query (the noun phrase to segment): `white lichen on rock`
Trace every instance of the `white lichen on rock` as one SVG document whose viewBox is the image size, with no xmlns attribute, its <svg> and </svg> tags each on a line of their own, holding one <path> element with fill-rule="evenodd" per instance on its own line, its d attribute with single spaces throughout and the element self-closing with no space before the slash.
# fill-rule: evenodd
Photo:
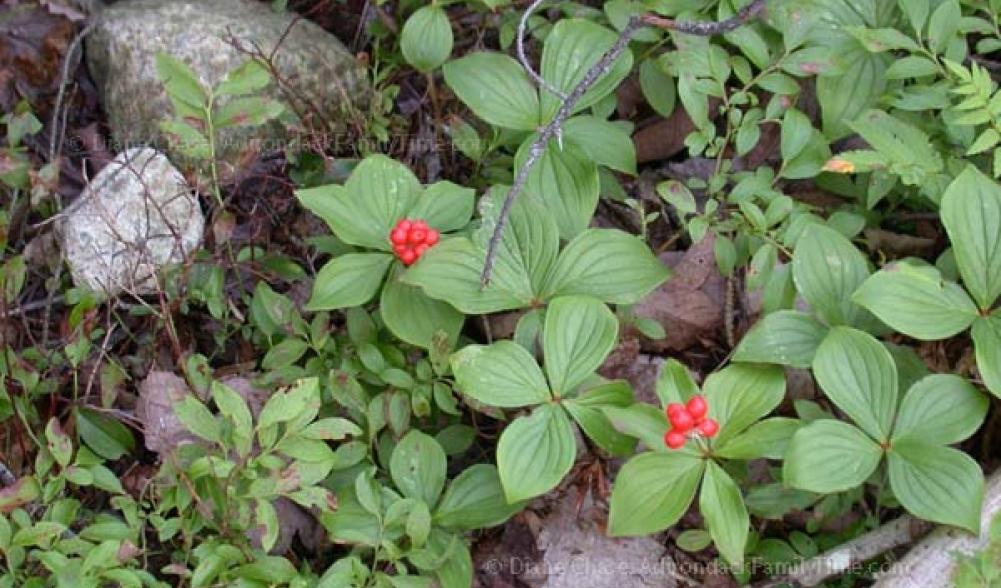
<svg viewBox="0 0 1001 588">
<path fill-rule="evenodd" d="M 139 295 L 157 292 L 155 272 L 166 265 L 181 262 L 197 248 L 202 238 L 205 221 L 197 198 L 181 174 L 164 155 L 149 148 L 135 148 L 120 154 L 93 178 L 78 198 L 61 216 L 57 226 L 61 248 L 76 285 L 110 296 L 125 291 Z"/>
</svg>

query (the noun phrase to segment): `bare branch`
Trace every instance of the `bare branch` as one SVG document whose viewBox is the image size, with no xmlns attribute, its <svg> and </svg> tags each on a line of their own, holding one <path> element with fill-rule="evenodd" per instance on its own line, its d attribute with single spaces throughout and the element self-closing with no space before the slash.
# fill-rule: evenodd
<svg viewBox="0 0 1001 588">
<path fill-rule="evenodd" d="M 646 14 L 640 17 L 644 24 L 681 33 L 700 36 L 713 36 L 727 33 L 735 30 L 763 12 L 767 0 L 754 0 L 737 11 L 735 15 L 725 20 L 716 22 L 710 21 L 678 21 L 653 14 Z"/>
<path fill-rule="evenodd" d="M 530 17 L 539 7 L 546 0 L 534 0 L 531 5 L 526 8 L 519 22 L 516 38 L 516 52 L 519 60 L 522 66 L 531 78 L 542 88 L 563 100 L 567 100 L 567 95 L 553 86 L 534 70 L 525 53 L 524 44 L 524 39 L 528 23 Z"/>
<path fill-rule="evenodd" d="M 734 30 L 760 14 L 765 8 L 766 0 L 754 0 L 728 19 L 717 22 L 677 21 L 649 14 L 632 17 L 620 33 L 615 42 L 587 72 L 583 78 L 563 100 L 554 118 L 540 130 L 538 136 L 531 146 L 528 156 L 520 168 L 506 196 L 489 242 L 481 276 L 481 290 L 489 284 L 498 246 L 501 240 L 515 199 L 523 192 L 531 170 L 541 157 L 550 140 L 559 137 L 563 125 L 581 98 L 612 66 L 625 49 L 636 32 L 647 25 L 694 35 L 713 36 Z M 560 91 L 549 88 L 547 83 L 532 69 L 524 54 L 523 40 L 524 28 L 530 15 L 544 0 L 535 0 L 523 14 L 517 35 L 519 59 L 529 75 L 543 87 L 560 97 Z"/>
</svg>

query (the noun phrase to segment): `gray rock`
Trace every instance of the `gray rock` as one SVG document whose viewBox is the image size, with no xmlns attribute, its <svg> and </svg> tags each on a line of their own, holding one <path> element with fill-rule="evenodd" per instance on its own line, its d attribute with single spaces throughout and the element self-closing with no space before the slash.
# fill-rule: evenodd
<svg viewBox="0 0 1001 588">
<path fill-rule="evenodd" d="M 267 55 L 281 42 L 274 61 L 283 79 L 294 89 L 294 95 L 303 97 L 328 121 L 342 120 L 346 109 L 368 92 L 363 69 L 338 39 L 306 19 L 295 20 L 292 14 L 274 12 L 268 4 L 252 0 L 124 0 L 104 9 L 97 24 L 87 40 L 88 63 L 101 94 L 115 140 L 122 146 L 149 144 L 165 149 L 173 161 L 183 165 L 184 160 L 166 146 L 159 128 L 160 122 L 174 117 L 173 108 L 157 75 L 154 58 L 158 52 L 166 52 L 190 66 L 204 86 L 215 86 L 230 71 L 247 60 L 247 56 L 226 42 L 232 36 L 247 48 L 255 44 Z M 225 163 L 235 164 L 241 152 L 254 143 L 263 148 L 281 148 L 292 138 L 281 123 L 275 122 L 261 127 L 221 130 L 217 156 Z M 262 94 L 274 99 L 283 99 L 283 93 L 274 81 Z M 311 111 L 300 103 L 298 110 Z"/>
<path fill-rule="evenodd" d="M 109 296 L 125 291 L 140 295 L 157 292 L 155 272 L 165 265 L 183 261 L 185 256 L 197 248 L 201 240 L 205 221 L 197 199 L 178 170 L 161 154 L 149 148 L 135 148 L 120 154 L 94 177 L 78 198 L 61 216 L 56 229 L 63 254 L 76 284 Z"/>
</svg>

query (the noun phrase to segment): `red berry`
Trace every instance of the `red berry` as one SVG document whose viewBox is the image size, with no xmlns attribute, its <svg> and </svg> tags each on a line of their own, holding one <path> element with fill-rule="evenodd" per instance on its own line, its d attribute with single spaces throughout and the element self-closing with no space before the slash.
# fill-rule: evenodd
<svg viewBox="0 0 1001 588">
<path fill-rule="evenodd" d="M 419 257 L 430 247 L 426 244 L 419 244 L 414 248 L 415 254 Z"/>
<path fill-rule="evenodd" d="M 424 242 L 428 245 L 431 246 L 435 244 L 439 241 L 440 235 L 438 231 L 433 229 L 428 229 L 426 238 Z"/>
<path fill-rule="evenodd" d="M 414 228 L 409 235 L 409 242 L 413 244 L 419 244 L 424 243 L 427 236 L 427 231 L 423 229 Z"/>
<path fill-rule="evenodd" d="M 396 244 L 398 245 L 394 245 L 393 250 L 398 254 L 396 255 L 400 255 L 411 248 L 408 245 L 404 244 Z"/>
<path fill-rule="evenodd" d="M 405 232 L 405 233 L 410 231 L 412 227 L 412 222 L 407 219 L 402 219 L 397 223 L 396 228 Z"/>
<path fill-rule="evenodd" d="M 682 410 L 674 413 L 668 417 L 671 424 L 675 429 L 682 433 L 689 431 L 695 425 L 695 421 L 687 411 Z"/>
<path fill-rule="evenodd" d="M 685 406 L 679 403 L 670 403 L 666 408 L 666 415 L 670 418 L 674 415 L 686 411 Z"/>
<path fill-rule="evenodd" d="M 393 244 L 398 245 L 405 244 L 408 236 L 406 231 L 398 228 L 391 231 L 390 239 Z"/>
<path fill-rule="evenodd" d="M 407 265 L 413 264 L 416 260 L 418 256 L 416 252 L 412 249 L 407 249 L 398 255 L 402 261 Z"/>
<path fill-rule="evenodd" d="M 683 446 L 686 442 L 686 436 L 682 433 L 672 429 L 664 435 L 664 441 L 667 446 L 672 449 L 677 449 Z"/>
<path fill-rule="evenodd" d="M 687 410 L 694 419 L 699 420 L 706 416 L 708 408 L 707 403 L 704 397 L 700 395 L 696 395 L 689 400 L 686 406 Z"/>
<path fill-rule="evenodd" d="M 698 429 L 700 433 L 706 437 L 712 437 L 716 435 L 719 429 L 719 425 L 715 420 L 711 419 L 706 419 L 698 425 Z"/>
<path fill-rule="evenodd" d="M 421 219 L 416 220 L 412 221 L 412 230 L 422 230 L 426 231 L 428 228 L 427 222 Z"/>
</svg>

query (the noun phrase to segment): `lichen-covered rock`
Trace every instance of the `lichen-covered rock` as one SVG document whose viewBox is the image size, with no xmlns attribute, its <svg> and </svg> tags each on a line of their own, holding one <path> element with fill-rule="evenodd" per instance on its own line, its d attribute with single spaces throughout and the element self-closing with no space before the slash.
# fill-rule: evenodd
<svg viewBox="0 0 1001 588">
<path fill-rule="evenodd" d="M 120 154 L 94 177 L 78 198 L 63 214 L 56 227 L 62 251 L 76 284 L 108 296 L 124 291 L 139 295 L 157 292 L 155 272 L 165 265 L 180 262 L 200 244 L 204 228 L 204 218 L 197 199 L 181 174 L 164 155 L 149 148 L 135 148 Z"/>
<path fill-rule="evenodd" d="M 166 145 L 158 125 L 175 114 L 155 68 L 155 55 L 162 51 L 188 64 L 204 86 L 214 87 L 227 73 L 249 59 L 229 42 L 234 39 L 247 48 L 255 46 L 268 55 L 280 43 L 274 62 L 282 80 L 301 98 L 298 110 L 317 111 L 328 123 L 344 119 L 344 110 L 367 93 L 366 77 L 358 62 L 338 39 L 310 21 L 272 10 L 270 4 L 252 0 L 124 0 L 102 10 L 100 20 L 87 39 L 88 64 L 101 93 L 114 137 L 121 145 L 149 144 L 165 149 L 175 163 L 184 161 Z M 217 155 L 222 162 L 235 163 L 241 153 L 256 142 L 260 148 L 279 148 L 291 138 L 283 125 L 277 122 L 263 126 L 221 130 Z M 285 96 L 274 80 L 262 94 L 281 101 Z"/>
</svg>

